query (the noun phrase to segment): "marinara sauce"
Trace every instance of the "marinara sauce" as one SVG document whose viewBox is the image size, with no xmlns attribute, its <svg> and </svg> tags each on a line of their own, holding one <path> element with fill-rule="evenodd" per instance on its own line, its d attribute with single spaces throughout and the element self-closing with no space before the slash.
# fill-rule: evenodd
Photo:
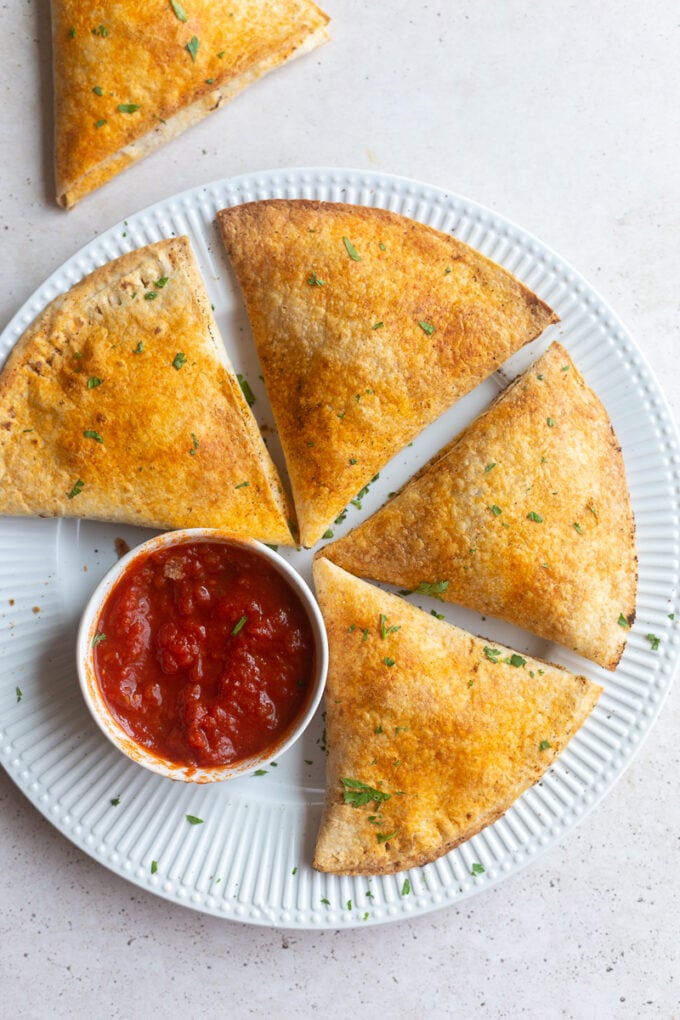
<svg viewBox="0 0 680 1020">
<path fill-rule="evenodd" d="M 113 588 L 104 605 L 95 634 L 94 662 L 97 678 L 110 710 L 128 734 L 139 744 L 178 765 L 220 766 L 258 753 L 282 736 L 303 704 L 311 680 L 314 661 L 313 634 L 301 600 L 274 567 L 247 549 L 218 542 L 199 541 L 162 548 L 131 564 Z"/>
</svg>

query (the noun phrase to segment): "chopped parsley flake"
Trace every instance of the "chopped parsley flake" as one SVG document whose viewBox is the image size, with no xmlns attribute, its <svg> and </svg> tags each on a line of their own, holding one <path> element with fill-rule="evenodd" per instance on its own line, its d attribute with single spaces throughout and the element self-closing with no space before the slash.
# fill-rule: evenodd
<svg viewBox="0 0 680 1020">
<path fill-rule="evenodd" d="M 105 119 L 100 119 L 95 122 L 95 128 L 98 129 L 102 127 L 107 124 L 107 120 Z"/>
<path fill-rule="evenodd" d="M 355 261 L 360 261 L 361 257 L 352 243 L 348 238 L 343 236 L 342 240 L 345 246 L 347 252 L 350 258 Z"/>
<path fill-rule="evenodd" d="M 333 531 L 329 528 L 323 533 L 322 538 L 323 539 L 331 539 L 335 536 L 334 535 Z"/>
<path fill-rule="evenodd" d="M 426 321 L 419 321 L 419 325 L 424 332 L 429 336 L 433 335 L 435 331 L 435 327 L 430 323 Z"/>
<path fill-rule="evenodd" d="M 391 794 L 374 788 L 357 779 L 342 777 L 340 781 L 344 788 L 344 803 L 349 804 L 355 808 L 366 805 L 371 802 L 378 804 L 390 799 Z"/>
<path fill-rule="evenodd" d="M 502 514 L 502 509 L 496 505 L 492 503 L 488 508 L 494 516 L 498 516 Z"/>
<path fill-rule="evenodd" d="M 100 377 L 92 376 L 87 381 L 87 390 L 93 389 L 101 385 L 103 381 Z"/>
<path fill-rule="evenodd" d="M 378 843 L 382 844 L 394 838 L 397 834 L 398 830 L 395 830 L 389 833 L 377 833 L 377 839 Z"/>
<path fill-rule="evenodd" d="M 245 399 L 248 404 L 251 408 L 256 401 L 255 396 L 248 382 L 241 373 L 237 373 L 237 379 L 239 383 Z"/>
<path fill-rule="evenodd" d="M 652 633 L 646 634 L 646 638 L 650 643 L 651 649 L 655 651 L 658 650 L 660 643 L 660 638 Z"/>
<path fill-rule="evenodd" d="M 496 467 L 496 462 L 492 462 L 488 464 L 487 464 L 484 470 L 486 472 L 484 473 L 489 473 L 492 469 Z"/>
<path fill-rule="evenodd" d="M 15 688 L 16 700 L 17 704 L 18 703 L 22 700 L 23 694 L 21 689 L 18 685 Z"/>
<path fill-rule="evenodd" d="M 485 872 L 485 867 L 480 863 L 474 862 L 471 867 L 470 873 L 474 876 L 482 874 Z"/>
<path fill-rule="evenodd" d="M 120 797 L 115 797 L 110 800 L 110 804 L 113 806 L 118 806 L 120 803 Z"/>
<path fill-rule="evenodd" d="M 187 15 L 182 6 L 175 0 L 170 0 L 172 8 L 178 20 L 185 23 L 188 19 Z"/>
<path fill-rule="evenodd" d="M 93 93 L 101 97 L 103 94 L 103 90 L 101 86 L 94 86 L 92 90 Z"/>
<path fill-rule="evenodd" d="M 544 740 L 540 742 L 539 749 L 542 752 L 546 750 L 551 749 L 552 746 L 549 740 Z"/>
<path fill-rule="evenodd" d="M 191 40 L 185 45 L 185 49 L 191 54 L 192 62 L 195 62 L 200 44 L 199 39 L 194 35 Z"/>
<path fill-rule="evenodd" d="M 102 24 L 91 30 L 93 35 L 98 36 L 105 38 L 108 36 L 108 30 L 106 26 Z M 75 29 L 73 29 L 73 36 L 75 36 Z"/>
<path fill-rule="evenodd" d="M 415 591 L 416 594 L 421 594 L 439 598 L 441 599 L 441 595 L 447 591 L 449 584 L 449 580 L 441 580 L 443 581 L 431 582 L 420 582 Z"/>
<path fill-rule="evenodd" d="M 526 665 L 526 660 L 521 655 L 513 653 L 512 655 L 504 659 L 503 658 L 503 663 L 518 668 L 522 667 Z"/>
<path fill-rule="evenodd" d="M 163 289 L 167 283 L 170 277 L 162 277 L 158 279 L 154 282 L 154 287 L 158 289 Z"/>
<path fill-rule="evenodd" d="M 547 424 L 551 428 L 555 426 L 555 421 L 552 417 L 548 417 L 546 420 Z"/>
<path fill-rule="evenodd" d="M 578 522 L 574 522 L 573 525 L 574 529 L 580 534 L 583 534 L 583 530 L 581 526 Z"/>
<path fill-rule="evenodd" d="M 235 489 L 240 489 L 244 487 L 248 487 L 249 485 L 249 480 L 248 482 L 247 480 L 240 483 L 235 486 Z"/>
<path fill-rule="evenodd" d="M 153 291 L 149 291 L 144 294 L 144 299 L 148 301 L 154 300 L 158 297 L 157 292 L 152 290 Z"/>
<path fill-rule="evenodd" d="M 629 628 L 630 624 L 627 618 L 621 613 L 620 614 L 618 620 L 619 625 L 624 628 Z"/>
<path fill-rule="evenodd" d="M 70 491 L 66 493 L 68 499 L 72 499 L 80 493 L 85 483 L 82 479 L 78 479 L 75 483 L 73 487 Z"/>
<path fill-rule="evenodd" d="M 140 108 L 140 104 L 128 103 L 121 103 L 123 104 L 118 104 L 117 108 L 118 112 L 129 114 L 137 112 Z"/>
<path fill-rule="evenodd" d="M 244 615 L 242 615 L 232 630 L 232 635 L 234 636 L 238 635 L 245 625 L 247 621 L 247 617 Z"/>
<path fill-rule="evenodd" d="M 410 882 L 408 878 L 406 878 L 403 883 L 401 891 L 401 896 L 405 896 L 410 894 L 411 890 Z"/>
<path fill-rule="evenodd" d="M 319 278 L 315 272 L 311 272 L 313 273 L 308 277 L 307 281 L 308 285 L 320 287 L 325 285 L 325 281 Z"/>
<path fill-rule="evenodd" d="M 144 346 L 143 341 L 140 340 L 137 345 L 135 349 L 134 347 L 133 353 L 138 354 L 142 353 L 144 349 Z"/>
<path fill-rule="evenodd" d="M 373 324 L 372 329 L 375 330 L 382 328 L 383 328 L 384 324 L 384 321 L 380 321 Z"/>
<path fill-rule="evenodd" d="M 495 664 L 499 662 L 501 653 L 500 650 L 486 646 L 484 646 L 483 650 L 485 657 Z"/>
<path fill-rule="evenodd" d="M 158 863 L 156 860 L 152 860 L 150 866 L 150 872 L 151 874 L 155 874 L 157 872 L 158 868 Z"/>
<path fill-rule="evenodd" d="M 330 906 L 330 901 L 328 898 L 324 897 L 322 898 L 321 898 L 320 902 L 325 905 Z"/>
<path fill-rule="evenodd" d="M 439 620 L 444 620 L 445 618 L 444 614 L 438 613 L 436 610 L 432 609 L 429 614 Z"/>
<path fill-rule="evenodd" d="M 384 657 L 383 661 L 386 666 L 391 667 L 395 665 L 395 660 L 389 657 Z"/>
<path fill-rule="evenodd" d="M 203 824 L 204 820 L 196 816 L 190 814 L 186 814 L 186 820 L 192 825 L 196 825 Z"/>
<path fill-rule="evenodd" d="M 182 352 L 177 352 L 173 361 L 172 364 L 175 369 L 179 371 L 182 367 L 187 361 L 186 355 Z"/>
<path fill-rule="evenodd" d="M 532 511 L 527 514 L 527 519 L 528 519 L 537 523 L 542 523 L 544 519 L 537 513 Z"/>
<path fill-rule="evenodd" d="M 103 632 L 99 632 L 94 635 L 91 642 L 92 647 L 94 647 L 106 639 L 107 635 Z"/>
<path fill-rule="evenodd" d="M 256 776 L 262 776 L 267 774 L 267 770 L 261 768 L 254 771 L 253 775 Z"/>
<path fill-rule="evenodd" d="M 83 431 L 83 436 L 86 438 L 92 439 L 99 443 L 103 443 L 103 439 L 97 431 L 88 429 Z"/>
<path fill-rule="evenodd" d="M 380 614 L 380 628 L 381 638 L 384 639 L 391 633 L 395 633 L 400 630 L 401 625 L 397 625 L 387 626 L 387 616 L 384 614 Z"/>
</svg>

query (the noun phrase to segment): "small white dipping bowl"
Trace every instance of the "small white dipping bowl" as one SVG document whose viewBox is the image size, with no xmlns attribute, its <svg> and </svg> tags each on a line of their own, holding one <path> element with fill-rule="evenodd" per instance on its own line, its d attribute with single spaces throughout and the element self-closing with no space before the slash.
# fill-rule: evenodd
<svg viewBox="0 0 680 1020">
<path fill-rule="evenodd" d="M 328 665 L 328 646 L 325 628 L 319 607 L 310 589 L 300 575 L 278 554 L 262 543 L 214 529 L 194 528 L 160 534 L 131 550 L 110 569 L 92 594 L 83 613 L 78 630 L 76 650 L 79 682 L 86 703 L 98 726 L 114 745 L 131 759 L 149 770 L 171 779 L 197 783 L 217 782 L 247 774 L 282 754 L 296 742 L 311 721 L 324 691 Z M 136 742 L 124 729 L 112 713 L 102 693 L 94 668 L 94 639 L 103 607 L 110 593 L 123 574 L 141 558 L 169 546 L 184 545 L 196 542 L 222 543 L 245 549 L 264 560 L 279 573 L 298 597 L 308 617 L 314 641 L 313 671 L 305 700 L 288 727 L 256 755 L 223 765 L 205 767 L 178 764 L 168 760 Z"/>
</svg>

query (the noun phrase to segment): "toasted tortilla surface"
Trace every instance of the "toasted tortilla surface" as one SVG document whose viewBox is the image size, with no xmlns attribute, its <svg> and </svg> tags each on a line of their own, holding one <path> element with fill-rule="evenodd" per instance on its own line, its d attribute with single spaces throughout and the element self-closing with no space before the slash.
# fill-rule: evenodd
<svg viewBox="0 0 680 1020">
<path fill-rule="evenodd" d="M 356 529 L 324 549 L 324 554 L 352 573 L 416 591 L 436 584 L 441 598 L 505 620 L 566 647 L 611 670 L 618 664 L 635 616 L 637 569 L 634 523 L 622 454 L 605 408 L 585 382 L 564 347 L 554 342 L 545 353 L 381 509 Z"/>
<path fill-rule="evenodd" d="M 0 513 L 12 515 L 79 516 L 166 529 L 196 526 L 217 527 L 274 543 L 292 543 L 288 522 L 290 510 L 277 473 L 227 357 L 188 238 L 182 237 L 150 244 L 102 266 L 51 302 L 17 343 L 0 374 Z"/>
<path fill-rule="evenodd" d="M 347 505 L 395 455 L 454 402 L 498 368 L 515 351 L 541 333 L 556 317 L 552 310 L 507 271 L 448 234 L 388 210 L 327 202 L 275 199 L 238 205 L 218 212 L 218 224 L 243 294 L 286 460 L 304 546 L 312 546 Z"/>
<path fill-rule="evenodd" d="M 57 199 L 67 209 L 132 163 L 156 149 L 233 98 L 245 87 L 282 63 L 311 50 L 328 39 L 328 16 L 309 0 L 274 0 L 265 4 L 254 0 L 196 0 L 183 4 L 162 0 L 140 3 L 130 0 L 93 4 L 72 0 L 52 0 L 56 142 L 55 151 Z"/>
<path fill-rule="evenodd" d="M 348 875 L 374 875 L 398 872 L 433 861 L 497 820 L 552 764 L 593 709 L 603 689 L 586 678 L 477 637 L 437 619 L 397 597 L 346 573 L 326 559 L 316 558 L 313 577 L 328 632 L 330 659 L 326 700 L 327 764 L 326 795 L 313 863 L 318 870 Z"/>
</svg>

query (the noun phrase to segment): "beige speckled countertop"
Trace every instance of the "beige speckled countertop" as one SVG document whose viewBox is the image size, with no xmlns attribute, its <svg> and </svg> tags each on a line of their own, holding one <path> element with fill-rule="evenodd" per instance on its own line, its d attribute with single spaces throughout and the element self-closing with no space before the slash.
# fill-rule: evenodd
<svg viewBox="0 0 680 1020">
<path fill-rule="evenodd" d="M 0 327 L 62 261 L 110 225 L 155 201 L 203 182 L 258 169 L 301 166 L 340 166 L 379 170 L 427 181 L 487 205 L 542 239 L 586 277 L 628 326 L 665 391 L 676 418 L 680 412 L 679 203 L 680 20 L 674 0 L 545 3 L 328 1 L 333 37 L 331 44 L 256 84 L 236 101 L 66 214 L 53 202 L 49 3 L 44 0 L 2 4 L 3 58 L 0 68 L 0 239 Z M 655 1018 L 680 1017 L 680 796 L 680 692 L 675 685 L 648 740 L 613 790 L 577 827 L 527 868 L 483 894 L 429 915 L 363 930 L 295 932 L 245 926 L 198 913 L 145 893 L 95 862 L 60 835 L 0 771 L 0 983 L 4 1015 L 15 1017 L 360 1017 Z"/>
</svg>

